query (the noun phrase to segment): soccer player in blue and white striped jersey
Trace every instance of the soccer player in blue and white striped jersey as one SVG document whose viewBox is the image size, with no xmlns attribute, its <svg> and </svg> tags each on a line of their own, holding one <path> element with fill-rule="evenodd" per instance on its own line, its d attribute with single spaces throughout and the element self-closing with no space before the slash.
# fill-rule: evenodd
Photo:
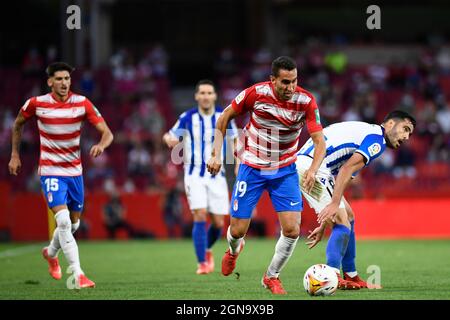
<svg viewBox="0 0 450 320">
<path fill-rule="evenodd" d="M 192 234 L 198 265 L 197 274 L 206 274 L 214 271 L 214 261 L 211 248 L 216 241 L 220 238 L 224 223 L 224 216 L 229 212 L 229 203 L 228 188 L 225 176 L 225 168 L 217 175 L 211 175 L 206 168 L 206 161 L 211 153 L 217 120 L 222 112 L 221 108 L 215 105 L 217 96 L 213 82 L 209 80 L 202 80 L 197 83 L 195 90 L 195 96 L 198 106 L 183 113 L 173 127 L 164 135 L 163 140 L 170 148 L 177 146 L 182 138 L 182 144 L 184 168 L 184 177 L 185 189 L 190 209 L 194 219 Z M 236 145 L 237 133 L 236 124 L 231 122 L 226 133 Z M 211 223 L 206 231 L 207 216 L 210 215 Z M 223 148 L 224 155 L 221 159 L 226 159 L 226 143 Z M 176 156 L 179 152 L 171 153 Z"/>
<path fill-rule="evenodd" d="M 358 276 L 355 265 L 356 249 L 354 226 L 354 213 L 348 202 L 343 196 L 344 190 L 352 178 L 361 170 L 382 154 L 386 148 L 398 149 L 402 143 L 409 139 L 416 125 L 414 117 L 403 111 L 396 110 L 388 114 L 381 125 L 372 124 L 356 121 L 343 122 L 330 125 L 323 130 L 326 142 L 326 155 L 316 175 L 316 183 L 311 192 L 307 192 L 300 183 L 305 198 L 318 215 L 319 226 L 309 235 L 307 243 L 311 249 L 320 241 L 327 225 L 333 228 L 326 249 L 327 265 L 331 266 L 338 274 L 338 289 L 354 289 L 367 288 L 368 284 Z M 297 168 L 300 179 L 311 163 L 314 146 L 312 141 L 307 141 L 298 153 Z M 341 265 L 345 278 L 340 277 Z"/>
</svg>

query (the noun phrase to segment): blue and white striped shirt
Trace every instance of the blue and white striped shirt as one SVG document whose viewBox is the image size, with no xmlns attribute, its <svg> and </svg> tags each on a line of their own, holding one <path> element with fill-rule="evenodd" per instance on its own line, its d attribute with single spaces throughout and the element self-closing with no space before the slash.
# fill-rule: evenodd
<svg viewBox="0 0 450 320">
<path fill-rule="evenodd" d="M 357 121 L 349 121 L 330 125 L 323 130 L 326 142 L 326 154 L 324 161 L 333 175 L 337 175 L 343 164 L 356 152 L 360 153 L 364 157 L 366 166 L 383 153 L 386 148 L 386 142 L 384 138 L 384 128 L 378 125 Z M 314 152 L 314 144 L 310 138 L 299 151 L 297 155 L 307 155 L 312 157 Z"/>
<path fill-rule="evenodd" d="M 183 137 L 183 148 L 184 166 L 185 174 L 192 175 L 196 175 L 202 177 L 211 177 L 206 168 L 206 162 L 210 157 L 213 143 L 217 120 L 222 113 L 223 109 L 219 107 L 215 107 L 215 111 L 209 115 L 200 114 L 198 107 L 189 110 L 181 114 L 174 126 L 170 129 L 169 133 L 178 138 Z M 236 123 L 232 120 L 229 124 L 227 130 L 227 136 L 231 138 L 238 138 Z M 226 139 L 224 138 L 222 162 L 226 157 Z M 225 174 L 224 166 L 222 164 L 221 175 Z"/>
</svg>

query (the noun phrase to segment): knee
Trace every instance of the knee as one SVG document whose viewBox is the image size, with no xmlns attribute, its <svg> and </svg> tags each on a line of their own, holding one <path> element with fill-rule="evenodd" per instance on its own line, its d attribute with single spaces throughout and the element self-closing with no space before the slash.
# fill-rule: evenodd
<svg viewBox="0 0 450 320">
<path fill-rule="evenodd" d="M 247 233 L 250 221 L 249 219 L 236 219 L 232 218 L 230 222 L 229 231 L 231 236 L 236 239 L 244 237 Z"/>
<path fill-rule="evenodd" d="M 220 229 L 224 227 L 224 222 L 223 218 L 215 218 L 212 222 L 213 226 L 218 229 L 220 228 Z"/>
<path fill-rule="evenodd" d="M 347 216 L 337 216 L 335 222 L 335 224 L 340 224 L 345 226 L 350 229 L 351 227 L 350 222 Z"/>
<path fill-rule="evenodd" d="M 202 222 L 207 220 L 207 214 L 205 210 L 195 210 L 193 211 L 194 221 Z"/>
<path fill-rule="evenodd" d="M 355 217 L 354 219 L 354 215 L 353 211 L 347 211 L 348 216 L 348 220 L 351 222 L 352 221 L 354 221 Z"/>
<path fill-rule="evenodd" d="M 71 230 L 72 225 L 69 212 L 68 210 L 62 210 L 58 212 L 57 212 L 55 216 L 58 228 L 63 231 L 70 230 Z"/>
<path fill-rule="evenodd" d="M 247 231 L 246 228 L 243 227 L 239 225 L 230 225 L 229 230 L 229 232 L 232 237 L 236 239 L 241 238 L 245 236 Z"/>
<path fill-rule="evenodd" d="M 214 227 L 217 229 L 222 229 L 224 226 L 224 222 L 222 221 L 220 222 L 213 223 Z"/>
<path fill-rule="evenodd" d="M 245 231 L 237 228 L 231 229 L 230 227 L 230 233 L 232 237 L 236 239 L 244 237 L 246 233 Z"/>
<path fill-rule="evenodd" d="M 293 226 L 289 226 L 282 230 L 282 234 L 286 237 L 294 239 L 298 238 L 300 233 L 300 227 L 297 225 Z"/>
</svg>

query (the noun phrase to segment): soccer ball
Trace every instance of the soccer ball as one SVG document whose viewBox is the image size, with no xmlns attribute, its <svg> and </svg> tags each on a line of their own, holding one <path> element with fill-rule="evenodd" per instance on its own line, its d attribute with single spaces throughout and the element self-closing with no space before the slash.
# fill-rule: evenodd
<svg viewBox="0 0 450 320">
<path fill-rule="evenodd" d="M 325 264 L 317 264 L 310 267 L 305 273 L 303 280 L 304 287 L 307 293 L 312 296 L 327 296 L 332 295 L 336 292 L 338 284 L 338 280 L 337 275 L 334 269 Z"/>
</svg>

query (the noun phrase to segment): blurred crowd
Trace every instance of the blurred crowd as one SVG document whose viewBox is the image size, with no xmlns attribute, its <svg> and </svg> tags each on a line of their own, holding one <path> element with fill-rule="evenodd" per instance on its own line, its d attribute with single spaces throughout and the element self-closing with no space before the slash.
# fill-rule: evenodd
<svg viewBox="0 0 450 320">
<path fill-rule="evenodd" d="M 417 118 L 417 126 L 412 139 L 396 152 L 389 149 L 367 169 L 363 171 L 364 180 L 356 179 L 353 196 L 362 196 L 362 188 L 367 189 L 366 195 L 376 196 L 385 191 L 387 185 L 395 189 L 391 194 L 398 195 L 407 194 L 413 189 L 417 192 L 424 191 L 437 194 L 437 187 L 441 187 L 439 195 L 450 196 L 450 104 L 450 50 L 442 46 L 423 47 L 420 55 L 416 58 L 407 57 L 403 60 L 395 60 L 387 64 L 365 64 L 353 65 L 349 63 L 342 43 L 330 45 L 317 39 L 311 39 L 304 45 L 285 49 L 283 53 L 294 57 L 297 62 L 299 74 L 299 85 L 312 92 L 316 98 L 320 111 L 323 126 L 337 122 L 354 120 L 380 124 L 388 112 L 395 109 L 401 109 L 412 113 Z M 220 52 L 216 66 L 223 105 L 227 105 L 243 88 L 260 81 L 266 81 L 271 67 L 271 61 L 276 57 L 272 51 L 263 48 L 254 52 L 244 52 L 227 48 Z"/>
<path fill-rule="evenodd" d="M 397 108 L 412 112 L 417 118 L 417 126 L 413 138 L 397 152 L 387 150 L 364 174 L 364 185 L 374 186 L 376 193 L 383 189 L 375 188 L 390 179 L 399 180 L 423 188 L 435 187 L 435 183 L 448 186 L 450 179 L 450 107 L 448 103 L 450 96 L 450 51 L 439 47 L 424 48 L 419 58 L 383 64 L 351 65 L 341 44 L 331 45 L 319 40 L 311 39 L 304 44 L 285 49 L 283 53 L 296 59 L 299 71 L 299 85 L 311 91 L 316 97 L 324 126 L 339 121 L 360 120 L 379 124 L 387 112 Z M 156 44 L 139 54 L 121 48 L 111 56 L 109 65 L 96 70 L 77 68 L 72 77 L 72 90 L 88 97 L 99 108 L 115 135 L 115 143 L 101 156 L 95 159 L 88 156 L 89 147 L 99 138 L 94 129 L 85 125 L 82 137 L 82 156 L 86 189 L 91 190 L 103 190 L 111 193 L 141 191 L 182 190 L 181 168 L 170 161 L 170 152 L 161 142 L 161 136 L 175 121 L 178 115 L 171 102 L 171 85 L 169 79 L 169 55 L 163 46 Z M 27 125 L 23 134 L 22 157 L 23 168 L 20 177 L 13 179 L 8 178 L 6 169 L 10 153 L 11 128 L 19 108 L 28 97 L 48 92 L 44 74 L 45 65 L 56 60 L 58 55 L 55 48 L 49 48 L 44 56 L 35 49 L 31 49 L 24 58 L 22 68 L 0 68 L 0 75 L 5 81 L 0 86 L 0 165 L 5 169 L 0 171 L 0 180 L 10 180 L 16 190 L 27 190 L 39 192 L 39 182 L 36 171 L 39 153 L 38 133 L 34 125 Z M 257 82 L 267 80 L 275 53 L 267 49 L 248 51 L 226 48 L 217 53 L 212 79 L 217 82 L 221 106 L 226 106 L 244 88 Z M 355 187 L 356 196 L 359 190 Z"/>
</svg>

